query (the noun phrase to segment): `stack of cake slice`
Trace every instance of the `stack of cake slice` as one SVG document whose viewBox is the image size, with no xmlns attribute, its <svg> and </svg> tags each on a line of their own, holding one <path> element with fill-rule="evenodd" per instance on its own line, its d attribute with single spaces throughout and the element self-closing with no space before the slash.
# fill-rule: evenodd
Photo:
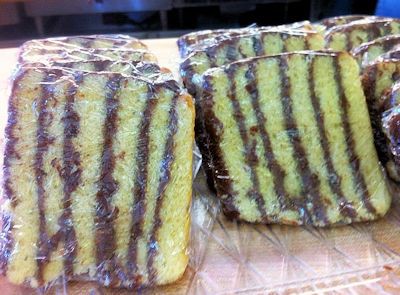
<svg viewBox="0 0 400 295">
<path fill-rule="evenodd" d="M 396 88 L 395 83 L 400 80 L 400 55 L 398 49 L 387 53 L 377 58 L 363 70 L 362 80 L 369 108 L 371 120 L 374 131 L 375 142 L 381 162 L 386 168 L 390 177 L 396 181 L 400 182 L 400 168 L 398 160 L 394 162 L 393 160 L 397 155 L 393 153 L 393 143 L 391 134 L 394 134 L 394 125 L 389 129 L 383 125 L 388 126 L 388 114 L 392 108 L 396 109 L 399 104 L 398 100 L 392 98 L 397 96 L 393 93 L 392 87 Z"/>
<path fill-rule="evenodd" d="M 185 270 L 188 260 L 187 248 L 190 222 L 189 213 L 192 179 L 192 151 L 194 136 L 194 110 L 192 99 L 172 77 L 170 72 L 141 57 L 118 55 L 129 50 L 152 56 L 141 42 L 132 38 L 120 36 L 114 37 L 94 36 L 32 41 L 22 47 L 21 55 L 32 58 L 30 63 L 20 64 L 14 79 L 9 105 L 9 117 L 6 129 L 6 142 L 4 169 L 4 189 L 6 201 L 3 210 L 3 227 L 0 243 L 0 270 L 12 283 L 43 287 L 60 278 L 94 280 L 105 286 L 137 288 L 145 285 L 169 283 L 179 278 Z M 71 57 L 70 52 L 79 52 L 90 58 L 77 61 Z M 104 58 L 92 59 L 90 54 L 99 50 L 104 51 Z M 33 46 L 43 46 L 42 51 L 31 50 Z M 60 52 L 60 58 L 52 58 L 55 51 Z"/>
<path fill-rule="evenodd" d="M 196 140 L 202 152 L 209 184 L 215 188 L 227 216 L 253 222 L 295 224 L 311 224 L 317 226 L 324 226 L 376 219 L 386 213 L 391 203 L 391 198 L 384 175 L 377 157 L 366 103 L 359 75 L 359 67 L 355 59 L 348 53 L 322 49 L 337 46 L 329 40 L 352 38 L 363 30 L 377 29 L 376 38 L 387 34 L 379 28 L 391 27 L 390 33 L 398 31 L 398 20 L 355 16 L 324 20 L 321 24 L 299 29 L 277 28 L 260 29 L 251 33 L 238 34 L 238 30 L 230 36 L 221 37 L 222 32 L 207 32 L 209 37 L 201 40 L 201 46 L 195 48 L 181 63 L 181 75 L 186 86 L 196 99 Z M 180 37 L 178 44 L 181 48 L 187 39 L 196 44 L 195 34 Z M 340 31 L 341 37 L 329 37 Z"/>
<path fill-rule="evenodd" d="M 361 67 L 361 72 L 363 85 L 368 105 L 374 136 L 375 145 L 378 152 L 379 159 L 386 169 L 390 178 L 398 182 L 400 181 L 400 174 L 396 171 L 400 171 L 399 161 L 394 161 L 397 155 L 393 153 L 393 136 L 387 135 L 393 132 L 394 128 L 392 123 L 391 131 L 387 128 L 390 109 L 397 105 L 389 104 L 386 93 L 390 93 L 393 86 L 400 77 L 399 69 L 400 65 L 400 20 L 391 18 L 360 16 L 349 16 L 347 17 L 332 18 L 325 21 L 329 29 L 325 32 L 325 39 L 327 47 L 339 50 L 349 50 L 359 63 Z M 337 25 L 330 26 L 329 24 L 334 24 L 336 21 Z"/>
</svg>

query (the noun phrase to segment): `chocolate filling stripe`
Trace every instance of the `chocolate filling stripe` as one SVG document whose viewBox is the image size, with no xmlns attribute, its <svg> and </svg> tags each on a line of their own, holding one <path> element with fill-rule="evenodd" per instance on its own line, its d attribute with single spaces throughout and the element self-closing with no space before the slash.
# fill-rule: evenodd
<svg viewBox="0 0 400 295">
<path fill-rule="evenodd" d="M 16 207 L 19 201 L 12 187 L 11 171 L 12 159 L 20 159 L 21 157 L 17 152 L 15 148 L 16 144 L 19 139 L 14 133 L 18 120 L 18 111 L 16 105 L 16 101 L 17 91 L 20 90 L 20 84 L 22 79 L 27 72 L 25 71 L 18 74 L 14 81 L 11 93 L 9 100 L 8 109 L 8 118 L 7 125 L 5 129 L 5 133 L 6 143 L 4 154 L 4 172 L 3 176 L 4 180 L 4 197 L 11 201 L 11 205 L 14 209 Z"/>
<path fill-rule="evenodd" d="M 16 106 L 16 92 L 20 89 L 19 85 L 26 72 L 18 74 L 14 81 L 8 104 L 8 119 L 5 131 L 6 144 L 4 152 L 4 161 L 3 175 L 4 181 L 3 185 L 4 191 L 4 198 L 10 200 L 10 205 L 14 208 L 18 205 L 18 200 L 12 187 L 12 180 L 11 173 L 12 159 L 16 158 L 19 159 L 20 155 L 15 151 L 15 146 L 19 138 L 13 134 L 16 127 L 18 119 L 18 112 Z M 11 215 L 7 214 L 6 212 L 2 212 L 2 227 L 0 235 L 0 274 L 6 274 L 8 266 L 9 259 L 11 255 L 14 243 L 12 233 L 13 223 Z"/>
<path fill-rule="evenodd" d="M 376 212 L 370 201 L 370 194 L 364 178 L 360 171 L 360 161 L 356 153 L 355 148 L 355 144 L 354 140 L 353 135 L 349 121 L 349 117 L 348 112 L 349 102 L 347 97 L 345 93 L 342 78 L 342 69 L 339 62 L 338 57 L 334 58 L 335 74 L 335 78 L 337 85 L 339 95 L 340 99 L 341 115 L 343 129 L 344 129 L 347 147 L 347 153 L 349 158 L 349 162 L 351 167 L 353 171 L 353 178 L 355 182 L 359 185 L 361 192 L 360 190 L 361 199 L 365 207 L 370 213 L 375 214 Z"/>
<path fill-rule="evenodd" d="M 281 85 L 282 107 L 285 117 L 285 127 L 288 136 L 293 147 L 293 158 L 297 160 L 297 169 L 302 181 L 302 194 L 301 198 L 304 198 L 305 202 L 302 209 L 305 210 L 305 223 L 312 222 L 312 218 L 309 213 L 307 208 L 308 208 L 309 197 L 313 198 L 310 202 L 313 206 L 313 210 L 316 221 L 321 221 L 325 224 L 328 224 L 328 220 L 326 214 L 321 198 L 320 191 L 320 181 L 317 175 L 311 171 L 307 157 L 306 151 L 301 141 L 301 137 L 294 116 L 292 107 L 293 103 L 292 99 L 290 95 L 291 91 L 291 85 L 290 80 L 286 72 L 288 68 L 287 60 L 285 59 L 290 57 L 288 56 L 282 56 L 280 59 L 280 74 L 282 83 Z"/>
<path fill-rule="evenodd" d="M 340 213 L 344 216 L 353 219 L 357 216 L 357 212 L 352 206 L 346 198 L 342 190 L 341 185 L 341 178 L 334 167 L 332 158 L 331 156 L 329 140 L 328 140 L 325 128 L 325 119 L 323 111 L 321 107 L 320 102 L 321 98 L 316 96 L 316 89 L 315 85 L 314 80 L 317 74 L 315 71 L 315 61 L 316 57 L 315 56 L 311 63 L 311 67 L 310 71 L 311 75 L 308 80 L 309 84 L 308 86 L 310 91 L 312 104 L 314 111 L 315 120 L 317 124 L 320 140 L 321 145 L 327 169 L 328 175 L 328 180 L 331 190 L 335 195 L 338 201 L 338 206 L 340 209 Z"/>
<path fill-rule="evenodd" d="M 37 131 L 36 135 L 37 141 L 36 151 L 34 165 L 34 171 L 35 175 L 38 204 L 39 224 L 39 233 L 37 257 L 37 277 L 39 285 L 43 285 L 43 273 L 45 265 L 48 263 L 50 251 L 48 243 L 49 237 L 48 237 L 46 225 L 45 200 L 47 194 L 44 187 L 44 184 L 47 174 L 43 169 L 44 156 L 47 152 L 50 145 L 54 142 L 54 138 L 49 135 L 47 129 L 52 122 L 52 115 L 47 108 L 48 103 L 53 100 L 53 91 L 54 85 L 51 84 L 55 81 L 55 75 L 49 71 L 41 84 L 41 91 L 40 95 L 37 99 L 37 110 L 38 114 L 37 125 Z"/>
<path fill-rule="evenodd" d="M 112 75 L 106 85 L 106 95 L 105 100 L 106 116 L 103 128 L 103 134 L 104 140 L 101 161 L 100 177 L 98 181 L 98 191 L 96 195 L 96 215 L 95 224 L 96 230 L 95 234 L 96 248 L 97 272 L 98 279 L 103 283 L 110 280 L 109 285 L 115 284 L 117 271 L 114 253 L 116 248 L 116 241 L 114 225 L 114 221 L 117 216 L 117 210 L 111 203 L 112 197 L 118 188 L 118 184 L 113 176 L 115 165 L 115 156 L 113 152 L 113 142 L 117 127 L 119 102 L 118 97 L 122 76 L 118 75 Z"/>
<path fill-rule="evenodd" d="M 153 112 L 159 100 L 154 98 L 158 95 L 159 87 L 155 88 L 148 84 L 147 100 L 140 126 L 140 130 L 138 140 L 136 159 L 137 167 L 133 191 L 134 201 L 132 212 L 132 223 L 130 233 L 130 238 L 128 248 L 128 261 L 127 265 L 131 278 L 135 280 L 136 285 L 140 285 L 141 279 L 140 275 L 137 274 L 138 268 L 137 264 L 138 248 L 138 242 L 143 233 L 144 217 L 146 209 L 146 190 L 148 182 L 149 155 L 150 131 L 150 126 Z"/>
<path fill-rule="evenodd" d="M 74 110 L 75 96 L 78 90 L 79 85 L 83 82 L 84 77 L 83 74 L 78 72 L 73 81 L 67 90 L 66 97 L 66 102 L 64 110 L 64 115 L 62 119 L 64 126 L 63 151 L 63 169 L 62 176 L 64 184 L 63 189 L 64 196 L 63 199 L 63 212 L 61 217 L 58 222 L 61 229 L 61 235 L 65 243 L 64 266 L 65 273 L 68 277 L 73 275 L 73 263 L 76 256 L 77 246 L 76 232 L 73 226 L 72 213 L 72 197 L 71 199 L 72 194 L 77 188 L 81 181 L 80 153 L 74 147 L 73 139 L 78 136 L 80 129 L 80 118 L 78 113 Z"/>
<path fill-rule="evenodd" d="M 354 47 L 353 44 L 352 40 L 351 39 L 351 30 L 349 33 L 345 32 L 341 33 L 345 35 L 346 45 L 345 44 L 346 48 L 344 48 L 348 51 L 349 51 Z"/>
<path fill-rule="evenodd" d="M 285 209 L 287 206 L 286 198 L 287 200 L 288 194 L 284 187 L 284 182 L 285 172 L 280 165 L 276 159 L 274 153 L 270 139 L 267 131 L 265 127 L 266 121 L 264 114 L 261 109 L 259 98 L 259 92 L 257 86 L 257 78 L 255 72 L 256 71 L 254 63 L 250 63 L 248 71 L 246 73 L 247 84 L 246 89 L 251 97 L 252 105 L 257 119 L 257 123 L 258 129 L 260 133 L 263 144 L 264 150 L 264 157 L 268 168 L 271 172 L 273 177 L 274 188 L 278 201 L 280 205 L 281 209 Z"/>
<path fill-rule="evenodd" d="M 214 101 L 212 93 L 214 92 L 212 82 L 212 76 L 204 76 L 203 93 L 200 101 L 201 107 L 200 106 L 202 121 L 204 122 L 206 143 L 204 144 L 209 151 L 212 159 L 212 169 L 214 181 L 217 194 L 221 199 L 223 206 L 224 213 L 231 219 L 235 219 L 239 217 L 239 212 L 234 203 L 234 197 L 237 193 L 233 189 L 232 181 L 224 161 L 223 153 L 220 147 L 221 139 L 221 133 L 223 129 L 223 125 L 216 116 L 213 110 Z"/>
<path fill-rule="evenodd" d="M 253 49 L 256 57 L 257 56 L 261 56 L 265 54 L 263 43 L 264 39 L 262 38 L 266 35 L 265 34 L 261 34 L 258 38 L 258 36 L 254 36 L 252 37 L 253 45 Z"/>
<path fill-rule="evenodd" d="M 231 102 L 233 110 L 233 116 L 236 122 L 244 148 L 244 152 L 245 160 L 250 169 L 250 176 L 253 183 L 253 186 L 248 193 L 249 197 L 255 200 L 259 211 L 262 217 L 266 217 L 266 211 L 264 199 L 260 193 L 259 185 L 259 181 L 256 170 L 257 160 L 257 155 L 253 152 L 247 131 L 245 123 L 245 115 L 241 112 L 240 104 L 236 96 L 236 84 L 235 80 L 236 66 L 231 66 L 225 71 L 228 77 L 229 85 L 228 96 Z"/>
<path fill-rule="evenodd" d="M 179 98 L 179 94 L 175 94 L 171 103 L 171 108 L 169 113 L 168 134 L 163 157 L 160 168 L 160 174 L 159 185 L 157 190 L 155 211 L 154 216 L 153 225 L 150 234 L 150 238 L 148 248 L 147 268 L 149 277 L 149 283 L 152 284 L 155 282 L 157 274 L 153 264 L 157 251 L 157 239 L 158 231 L 162 225 L 161 215 L 161 211 L 166 188 L 170 181 L 171 175 L 171 167 L 174 160 L 174 137 L 178 129 L 178 124 L 177 103 Z"/>
</svg>

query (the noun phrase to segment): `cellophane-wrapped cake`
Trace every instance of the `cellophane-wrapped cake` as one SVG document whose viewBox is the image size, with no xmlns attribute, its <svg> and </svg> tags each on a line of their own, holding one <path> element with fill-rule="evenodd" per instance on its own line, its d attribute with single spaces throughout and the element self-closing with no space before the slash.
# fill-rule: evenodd
<svg viewBox="0 0 400 295">
<path fill-rule="evenodd" d="M 21 61 L 14 77 L 9 103 L 4 166 L 4 199 L 0 245 L 0 271 L 13 284 L 25 284 L 34 287 L 47 287 L 60 278 L 67 280 L 93 280 L 104 286 L 138 288 L 148 285 L 160 285 L 175 281 L 182 275 L 188 262 L 187 250 L 190 222 L 189 210 L 192 186 L 192 152 L 194 137 L 194 109 L 192 99 L 173 78 L 170 72 L 143 58 L 144 54 L 152 56 L 138 40 L 120 36 L 111 38 L 90 36 L 32 41 L 23 46 L 22 53 L 32 52 L 32 46 L 42 46 L 42 52 L 24 56 L 36 57 L 29 62 Z M 132 44 L 141 46 L 137 60 L 133 54 L 127 60 L 118 55 Z M 74 52 L 89 57 L 78 60 L 71 58 L 71 43 Z M 100 58 L 93 58 L 92 53 L 100 51 L 109 52 Z M 52 54 L 57 50 L 56 59 Z"/>
</svg>

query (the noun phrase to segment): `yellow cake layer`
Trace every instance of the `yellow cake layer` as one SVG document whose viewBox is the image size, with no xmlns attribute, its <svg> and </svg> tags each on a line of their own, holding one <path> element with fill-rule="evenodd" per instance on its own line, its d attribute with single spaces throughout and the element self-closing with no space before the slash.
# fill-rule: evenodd
<svg viewBox="0 0 400 295">
<path fill-rule="evenodd" d="M 40 152 L 42 157 L 43 183 L 44 193 L 41 197 L 44 203 L 45 228 L 48 239 L 53 239 L 60 230 L 60 219 L 64 211 L 63 199 L 65 195 L 66 183 L 63 174 L 67 170 L 64 151 L 66 143 L 65 117 L 67 104 L 77 114 L 79 122 L 77 134 L 71 140 L 75 155 L 78 154 L 79 163 L 74 166 L 71 173 L 80 172 L 79 185 L 71 191 L 71 222 L 76 236 L 75 255 L 72 266 L 72 275 L 86 275 L 104 285 L 134 287 L 149 284 L 164 284 L 178 279 L 183 273 L 188 262 L 187 249 L 190 219 L 189 214 L 192 179 L 192 149 L 194 133 L 194 115 L 192 98 L 184 93 L 172 82 L 155 82 L 151 84 L 147 80 L 108 73 L 101 74 L 95 73 L 77 74 L 73 77 L 70 73 L 52 69 L 31 69 L 23 69 L 18 75 L 21 79 L 15 86 L 11 102 L 17 111 L 16 124 L 12 129 L 12 135 L 18 138 L 15 149 L 20 158 L 8 154 L 10 161 L 10 178 L 14 196 L 18 200 L 13 204 L 9 203 L 4 212 L 12 216 L 13 227 L 11 232 L 12 250 L 5 274 L 11 282 L 17 284 L 28 283 L 33 286 L 46 285 L 63 275 L 67 249 L 63 237 L 49 252 L 48 262 L 42 264 L 42 273 L 39 277 L 38 259 L 40 217 L 38 201 L 38 181 L 35 176 L 36 160 Z M 96 230 L 99 211 L 99 191 L 102 180 L 100 176 L 104 164 L 105 132 L 110 112 L 107 102 L 112 94 L 118 103 L 116 111 L 116 130 L 109 135 L 112 139 L 111 152 L 115 160 L 111 175 L 117 186 L 109 201 L 111 212 L 117 212 L 115 220 L 108 225 L 115 234 L 106 238 L 114 241 L 115 247 L 109 255 L 96 238 L 101 233 Z M 51 83 L 53 91 L 47 103 L 50 120 L 43 127 L 50 138 L 54 138 L 47 147 L 39 151 L 37 133 L 39 124 L 37 115 L 41 113 L 39 101 L 43 97 L 45 81 L 51 77 L 56 81 Z M 133 260 L 129 251 L 131 233 L 136 230 L 132 220 L 137 199 L 137 186 L 144 185 L 143 214 L 142 232 L 137 241 L 137 257 Z M 147 175 L 138 170 L 139 161 L 144 161 L 144 155 L 139 153 L 137 145 L 143 142 L 143 136 L 148 136 L 148 161 L 140 166 L 147 168 Z M 112 262 L 117 264 L 111 275 L 116 276 L 120 273 L 125 273 L 124 279 L 120 276 L 109 282 L 98 271 Z M 150 104 L 155 106 L 145 121 L 149 123 L 147 132 L 142 135 L 144 109 Z M 129 273 L 128 260 L 137 262 L 135 273 Z M 111 261 L 98 261 L 98 255 L 107 255 Z M 111 79 L 118 82 L 118 88 L 110 87 Z M 156 203 L 159 208 L 156 216 Z M 144 178 L 146 182 L 137 181 Z"/>
<path fill-rule="evenodd" d="M 306 52 L 302 53 L 293 53 L 250 59 L 208 70 L 204 75 L 203 91 L 199 103 L 204 113 L 204 124 L 211 143 L 210 148 L 213 158 L 216 187 L 222 187 L 229 193 L 222 195 L 218 191 L 228 213 L 250 222 L 260 222 L 294 224 L 308 223 L 319 226 L 348 223 L 365 220 L 371 220 L 384 215 L 390 206 L 391 198 L 376 155 L 365 99 L 358 74 L 359 69 L 355 60 L 347 53 Z M 277 190 L 279 183 L 283 185 L 285 194 L 279 196 Z M 262 142 L 267 137 L 270 142 L 269 150 Z M 273 167 L 279 166 L 283 171 L 280 175 Z M 259 199 L 250 193 L 255 190 L 259 193 Z M 265 214 L 260 209 L 260 202 L 264 204 Z M 257 89 L 249 92 L 249 84 Z M 249 79 L 249 71 L 253 73 L 254 78 Z M 261 128 L 265 129 L 267 136 L 261 133 Z M 252 160 L 253 149 L 257 160 Z M 260 112 L 266 120 L 260 121 Z M 253 104 L 258 100 L 258 108 Z M 226 169 L 228 174 L 220 174 Z M 258 185 L 253 179 L 258 178 Z"/>
</svg>

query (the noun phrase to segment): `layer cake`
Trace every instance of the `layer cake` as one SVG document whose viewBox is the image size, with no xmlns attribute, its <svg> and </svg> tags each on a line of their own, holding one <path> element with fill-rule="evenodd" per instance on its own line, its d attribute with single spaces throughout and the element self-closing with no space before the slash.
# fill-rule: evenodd
<svg viewBox="0 0 400 295">
<path fill-rule="evenodd" d="M 311 224 L 315 226 L 322 226 L 372 220 L 384 215 L 390 207 L 391 199 L 376 153 L 366 104 L 360 81 L 358 64 L 347 52 L 300 52 L 252 58 L 209 70 L 204 73 L 197 117 L 204 125 L 204 135 L 200 137 L 204 149 L 208 149 L 207 161 L 212 173 L 214 184 L 226 215 L 250 222 L 294 224 Z"/>
<path fill-rule="evenodd" d="M 181 276 L 188 262 L 187 246 L 190 222 L 189 209 L 191 196 L 194 113 L 191 97 L 181 91 L 177 83 L 171 80 L 151 81 L 145 78 L 124 76 L 116 73 L 97 73 L 67 72 L 53 68 L 21 69 L 16 75 L 9 104 L 4 170 L 4 191 L 6 200 L 3 213 L 3 228 L 0 243 L 0 270 L 13 284 L 29 284 L 34 287 L 45 286 L 63 275 L 67 280 L 84 278 L 97 281 L 105 286 L 134 288 L 150 284 L 163 284 L 174 281 Z"/>
</svg>

